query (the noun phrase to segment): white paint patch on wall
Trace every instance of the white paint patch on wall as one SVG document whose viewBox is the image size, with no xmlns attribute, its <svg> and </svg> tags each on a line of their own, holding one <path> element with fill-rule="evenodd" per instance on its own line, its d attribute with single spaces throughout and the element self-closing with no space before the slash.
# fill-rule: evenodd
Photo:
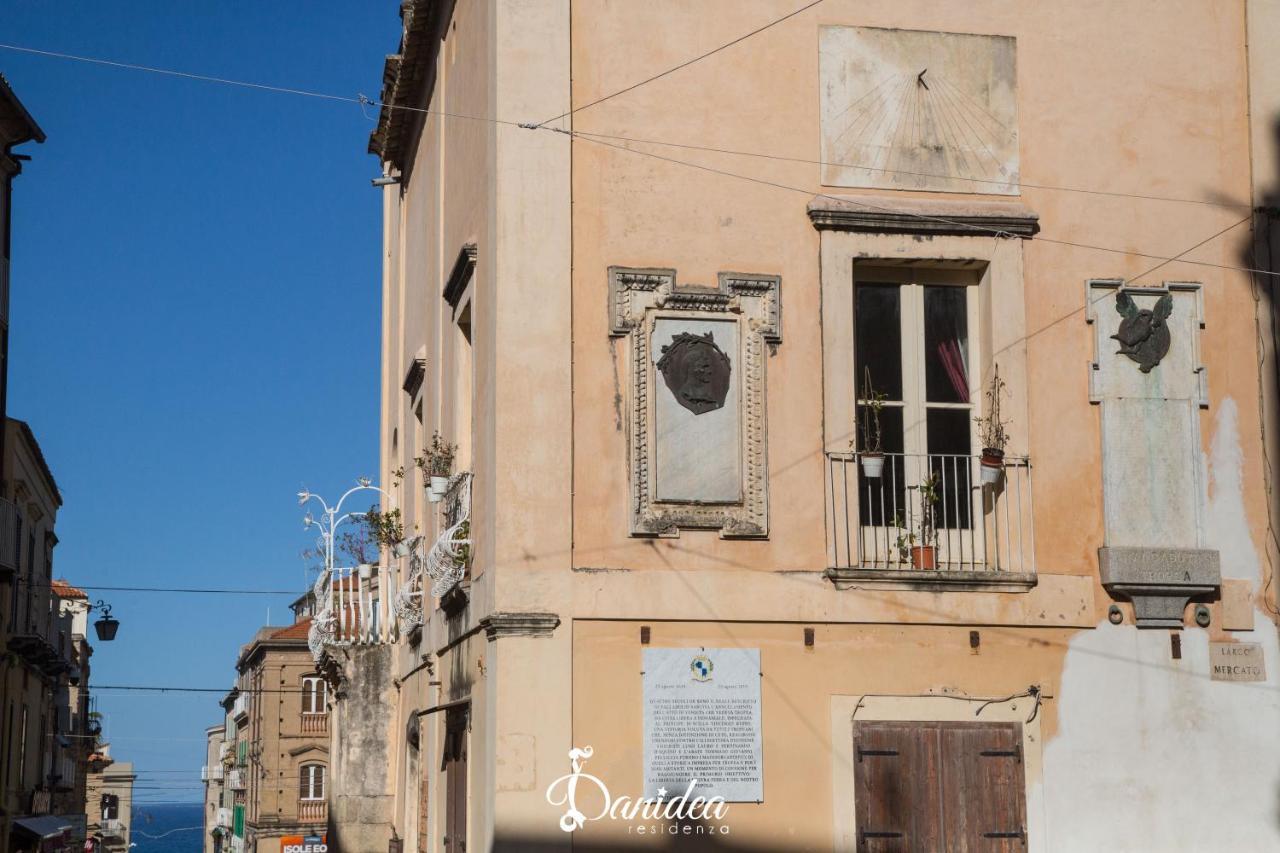
<svg viewBox="0 0 1280 853">
<path fill-rule="evenodd" d="M 1262 683 L 1214 682 L 1209 675 L 1208 632 L 1197 628 L 1182 631 L 1182 659 L 1171 659 L 1169 632 L 1103 624 L 1071 641 L 1058 698 L 1059 731 L 1044 751 L 1044 792 L 1048 849 L 1055 851 L 1183 851 L 1280 849 L 1280 641 L 1270 619 L 1259 612 L 1254 631 L 1232 634 L 1238 641 L 1261 643 L 1269 677 Z M 1235 403 L 1228 399 L 1219 406 L 1207 465 L 1212 481 L 1206 516 L 1206 544 L 1221 551 L 1224 577 L 1258 579 L 1259 563 L 1244 515 L 1242 461 Z"/>
<path fill-rule="evenodd" d="M 1237 405 L 1233 399 L 1226 397 L 1218 407 L 1208 456 L 1203 463 L 1209 475 L 1205 499 L 1206 547 L 1217 549 L 1220 553 L 1222 577 L 1251 580 L 1255 585 L 1261 582 L 1261 570 L 1258 555 L 1253 545 L 1244 506 L 1243 487 L 1243 454 L 1239 438 Z"/>
<path fill-rule="evenodd" d="M 1200 853 L 1219 850 L 1280 850 L 1280 694 L 1277 689 L 1280 644 L 1269 620 L 1259 619 L 1265 628 L 1239 634 L 1239 640 L 1263 644 L 1269 679 L 1259 684 L 1210 681 L 1207 631 L 1196 628 L 1182 632 L 1182 660 L 1171 660 L 1169 632 L 1101 623 L 1098 629 L 1080 635 L 1071 643 L 1059 696 L 1059 732 L 1044 750 L 1044 798 L 1050 851 L 1147 851 Z"/>
</svg>

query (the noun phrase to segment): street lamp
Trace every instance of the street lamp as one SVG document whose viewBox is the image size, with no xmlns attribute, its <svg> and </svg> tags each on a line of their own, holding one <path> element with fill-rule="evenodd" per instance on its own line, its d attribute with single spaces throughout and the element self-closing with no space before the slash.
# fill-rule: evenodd
<svg viewBox="0 0 1280 853">
<path fill-rule="evenodd" d="M 353 516 L 366 516 L 368 512 L 349 512 L 342 515 L 342 506 L 351 495 L 364 491 L 373 491 L 384 497 L 387 501 L 391 501 L 392 496 L 381 488 L 372 485 L 370 479 L 362 477 L 357 480 L 357 485 L 345 492 L 332 508 L 319 496 L 304 490 L 298 493 L 299 505 L 304 506 L 314 499 L 321 506 L 321 516 L 318 520 L 308 511 L 304 517 L 304 528 L 318 527 L 325 548 L 324 565 L 326 573 L 331 572 L 334 567 L 335 536 L 340 525 Z"/>
<path fill-rule="evenodd" d="M 111 616 L 111 607 L 100 599 L 94 606 L 102 610 L 102 616 L 94 622 L 95 631 L 99 640 L 105 642 L 113 641 L 119 628 L 119 621 Z"/>
</svg>

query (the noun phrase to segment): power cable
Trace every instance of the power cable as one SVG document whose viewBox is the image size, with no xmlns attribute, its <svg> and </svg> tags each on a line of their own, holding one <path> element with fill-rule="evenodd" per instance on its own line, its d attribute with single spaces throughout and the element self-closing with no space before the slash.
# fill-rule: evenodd
<svg viewBox="0 0 1280 853">
<path fill-rule="evenodd" d="M 862 164 L 779 155 L 710 146 L 576 130 L 577 136 L 659 146 L 800 164 L 848 168 L 880 173 L 933 178 L 1030 189 L 1132 199 L 1171 202 L 1219 207 L 1250 209 L 1251 205 L 1247 203 L 1134 193 L 1026 182 L 1011 183 L 1007 181 L 969 177 L 951 173 L 927 172 L 880 167 Z"/>
<path fill-rule="evenodd" d="M 1149 274 L 1175 261 L 1183 260 L 1185 255 L 1199 248 L 1240 225 L 1250 221 L 1253 218 L 1252 214 L 1218 231 L 1168 260 L 1162 261 L 1126 281 L 1130 285 Z"/>
<path fill-rule="evenodd" d="M 303 695 L 308 692 L 301 689 L 271 688 L 240 688 L 228 687 L 214 688 L 154 685 L 109 685 L 91 684 L 86 687 L 90 692 L 103 690 L 128 691 L 190 693 L 206 693 L 227 694 L 233 691 L 243 695 L 258 694 L 292 694 Z"/>
<path fill-rule="evenodd" d="M 577 113 L 661 79 L 736 45 L 758 34 L 799 15 L 825 1 L 823 0 L 812 0 L 812 2 L 730 41 L 645 79 L 580 106 L 540 123 L 539 126 L 544 126 Z"/>
<path fill-rule="evenodd" d="M 766 179 L 759 178 L 591 138 L 573 131 L 522 123 L 523 129 L 548 131 L 580 139 L 598 145 L 725 177 L 805 195 L 811 198 L 824 198 L 835 202 L 882 212 L 904 215 L 916 220 L 947 224 L 953 227 L 998 237 L 1013 238 L 1019 236 L 998 228 L 970 223 L 935 215 L 907 212 L 857 199 L 831 195 Z M 1046 237 L 1038 235 L 1019 238 L 1050 244 L 1168 262 L 1175 261 L 1197 266 L 1280 277 L 1280 272 L 1183 259 L 1176 256 L 1167 256 Z"/>
<path fill-rule="evenodd" d="M 132 63 L 0 43 L 1 49 L 54 58 L 283 94 L 289 94 L 360 105 L 362 109 L 368 106 L 517 127 L 548 129 L 543 127 L 547 122 L 537 124 L 382 102 L 360 95 L 353 97 L 180 71 Z M 668 147 L 787 162 L 858 169 L 882 173 L 996 184 L 1006 186 L 1008 182 L 977 178 L 948 173 L 902 170 L 857 163 L 818 160 L 661 140 L 585 131 L 572 131 L 578 136 Z M 1039 190 L 1201 205 L 1248 208 L 1249 204 L 1140 193 L 1131 193 L 1021 181 L 1011 186 Z M 657 79 L 672 70 L 571 111 L 576 112 Z M 804 7 L 792 15 L 810 7 Z"/>
<path fill-rule="evenodd" d="M 294 590 L 264 590 L 217 588 L 172 588 L 156 587 L 89 585 L 68 582 L 68 585 L 76 589 L 100 591 L 189 594 L 257 595 L 285 595 L 299 597 L 307 593 Z M 55 584 L 18 579 L 19 584 L 35 588 L 52 589 Z"/>
<path fill-rule="evenodd" d="M 372 106 L 404 110 L 448 117 L 512 125 L 517 123 L 498 119 L 385 103 L 360 95 L 352 97 L 232 79 L 124 62 L 46 50 L 4 43 L 0 43 L 0 49 L 52 58 L 76 61 L 97 65 L 144 72 L 205 82 L 291 95 L 356 104 L 362 107 Z"/>
</svg>

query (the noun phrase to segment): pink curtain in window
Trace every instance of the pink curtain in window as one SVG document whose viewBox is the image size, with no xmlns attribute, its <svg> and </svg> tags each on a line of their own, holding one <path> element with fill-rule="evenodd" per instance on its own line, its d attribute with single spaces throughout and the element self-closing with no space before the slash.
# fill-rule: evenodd
<svg viewBox="0 0 1280 853">
<path fill-rule="evenodd" d="M 937 349 L 938 357 L 946 372 L 949 380 L 960 402 L 965 403 L 970 403 L 967 381 L 967 368 L 961 348 L 957 340 L 952 339 L 939 342 Z"/>
</svg>

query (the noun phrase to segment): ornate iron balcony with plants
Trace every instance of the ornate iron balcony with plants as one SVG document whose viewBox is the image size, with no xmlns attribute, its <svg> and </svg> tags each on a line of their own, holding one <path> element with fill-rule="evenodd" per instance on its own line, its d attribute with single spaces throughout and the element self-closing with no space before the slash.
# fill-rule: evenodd
<svg viewBox="0 0 1280 853">
<path fill-rule="evenodd" d="M 828 575 L 838 585 L 854 582 L 896 580 L 930 584 L 1018 588 L 1035 584 L 1032 466 L 1028 457 L 950 454 L 858 453 L 827 453 Z"/>
<path fill-rule="evenodd" d="M 406 536 L 399 509 L 379 510 L 376 506 L 365 513 L 340 514 L 341 500 L 332 510 L 325 503 L 323 519 L 315 520 L 308 516 L 308 525 L 319 525 L 326 550 L 326 567 L 312 589 L 317 605 L 308 642 L 317 662 L 323 659 L 326 648 L 396 642 L 401 632 L 414 629 L 424 622 L 424 601 L 446 595 L 468 574 L 471 557 L 470 522 L 472 474 L 452 471 L 456 447 L 436 434 L 415 465 L 421 470 L 428 503 L 438 506 L 440 535 L 432 542 L 422 535 Z M 333 533 L 345 518 L 355 514 L 363 515 L 373 538 L 386 558 L 377 565 L 366 563 L 352 567 L 333 566 Z M 389 500 L 390 496 L 365 481 L 346 495 L 364 489 L 375 490 Z M 406 474 L 396 470 L 391 477 L 398 483 Z M 299 495 L 303 503 L 317 498 L 309 493 Z"/>
</svg>

